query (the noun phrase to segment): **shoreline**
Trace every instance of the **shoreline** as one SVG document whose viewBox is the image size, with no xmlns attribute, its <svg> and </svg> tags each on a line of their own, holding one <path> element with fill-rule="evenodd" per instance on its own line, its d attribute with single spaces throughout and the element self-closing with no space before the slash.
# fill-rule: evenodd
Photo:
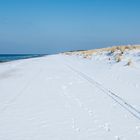
<svg viewBox="0 0 140 140">
<path fill-rule="evenodd" d="M 42 54 L 30 54 L 32 55 L 28 54 L 23 55 L 25 54 L 0 54 L 0 63 L 4 63 L 13 61 L 27 59 L 41 57 L 45 56 L 45 54 L 41 55 Z"/>
</svg>

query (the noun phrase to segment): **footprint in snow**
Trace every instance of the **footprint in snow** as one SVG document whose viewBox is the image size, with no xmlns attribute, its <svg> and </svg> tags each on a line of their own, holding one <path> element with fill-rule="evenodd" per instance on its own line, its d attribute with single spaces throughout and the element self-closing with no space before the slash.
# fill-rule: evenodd
<svg viewBox="0 0 140 140">
<path fill-rule="evenodd" d="M 110 124 L 106 123 L 104 125 L 100 125 L 99 127 L 104 129 L 105 131 L 110 132 L 111 131 L 110 126 Z"/>
<path fill-rule="evenodd" d="M 46 121 L 43 121 L 40 123 L 41 127 L 47 127 L 48 125 Z"/>
<path fill-rule="evenodd" d="M 121 136 L 115 136 L 115 139 L 118 140 L 125 140 L 125 138 Z"/>
<path fill-rule="evenodd" d="M 104 129 L 108 132 L 110 132 L 111 131 L 110 126 L 111 125 L 107 123 L 104 125 Z"/>
<path fill-rule="evenodd" d="M 76 123 L 75 119 L 72 119 L 72 127 L 75 131 L 80 132 L 80 127 L 79 129 L 76 125 Z"/>
<path fill-rule="evenodd" d="M 118 136 L 115 136 L 115 138 L 116 140 L 120 140 L 122 139 Z"/>
<path fill-rule="evenodd" d="M 88 110 L 89 116 L 93 116 L 94 114 L 92 110 Z"/>
</svg>

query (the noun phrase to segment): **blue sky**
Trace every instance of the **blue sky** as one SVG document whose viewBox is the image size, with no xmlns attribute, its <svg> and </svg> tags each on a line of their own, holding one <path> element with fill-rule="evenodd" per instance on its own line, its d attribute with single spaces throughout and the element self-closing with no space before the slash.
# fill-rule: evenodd
<svg viewBox="0 0 140 140">
<path fill-rule="evenodd" d="M 138 0 L 0 0 L 0 53 L 40 53 L 55 53 L 68 50 L 76 50 L 97 48 L 110 46 L 114 45 L 129 44 L 140 44 L 140 1 Z"/>
</svg>

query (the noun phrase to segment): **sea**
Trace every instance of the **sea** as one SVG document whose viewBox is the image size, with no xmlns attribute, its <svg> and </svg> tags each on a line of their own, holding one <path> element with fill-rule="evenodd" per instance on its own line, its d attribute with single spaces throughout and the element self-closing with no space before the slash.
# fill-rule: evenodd
<svg viewBox="0 0 140 140">
<path fill-rule="evenodd" d="M 31 58 L 45 56 L 41 54 L 0 54 L 0 63 L 5 62 L 14 61 L 15 60 L 26 59 Z"/>
</svg>

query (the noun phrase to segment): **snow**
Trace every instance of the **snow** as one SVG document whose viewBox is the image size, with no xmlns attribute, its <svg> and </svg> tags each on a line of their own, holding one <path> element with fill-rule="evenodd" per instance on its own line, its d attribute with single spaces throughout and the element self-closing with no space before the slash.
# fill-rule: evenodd
<svg viewBox="0 0 140 140">
<path fill-rule="evenodd" d="M 73 55 L 69 56 L 61 54 L 42 57 L 24 60 L 21 60 L 0 64 L 0 140 L 45 140 L 102 140 L 140 140 L 140 101 L 139 103 L 140 95 L 140 58 L 139 60 L 140 52 L 132 50 L 124 54 L 124 59 L 117 64 L 114 59 L 114 54 L 108 55 L 108 52 L 94 54 L 91 59 L 85 59 L 81 56 Z M 126 66 L 127 62 L 130 58 L 133 63 L 131 66 Z"/>
</svg>

